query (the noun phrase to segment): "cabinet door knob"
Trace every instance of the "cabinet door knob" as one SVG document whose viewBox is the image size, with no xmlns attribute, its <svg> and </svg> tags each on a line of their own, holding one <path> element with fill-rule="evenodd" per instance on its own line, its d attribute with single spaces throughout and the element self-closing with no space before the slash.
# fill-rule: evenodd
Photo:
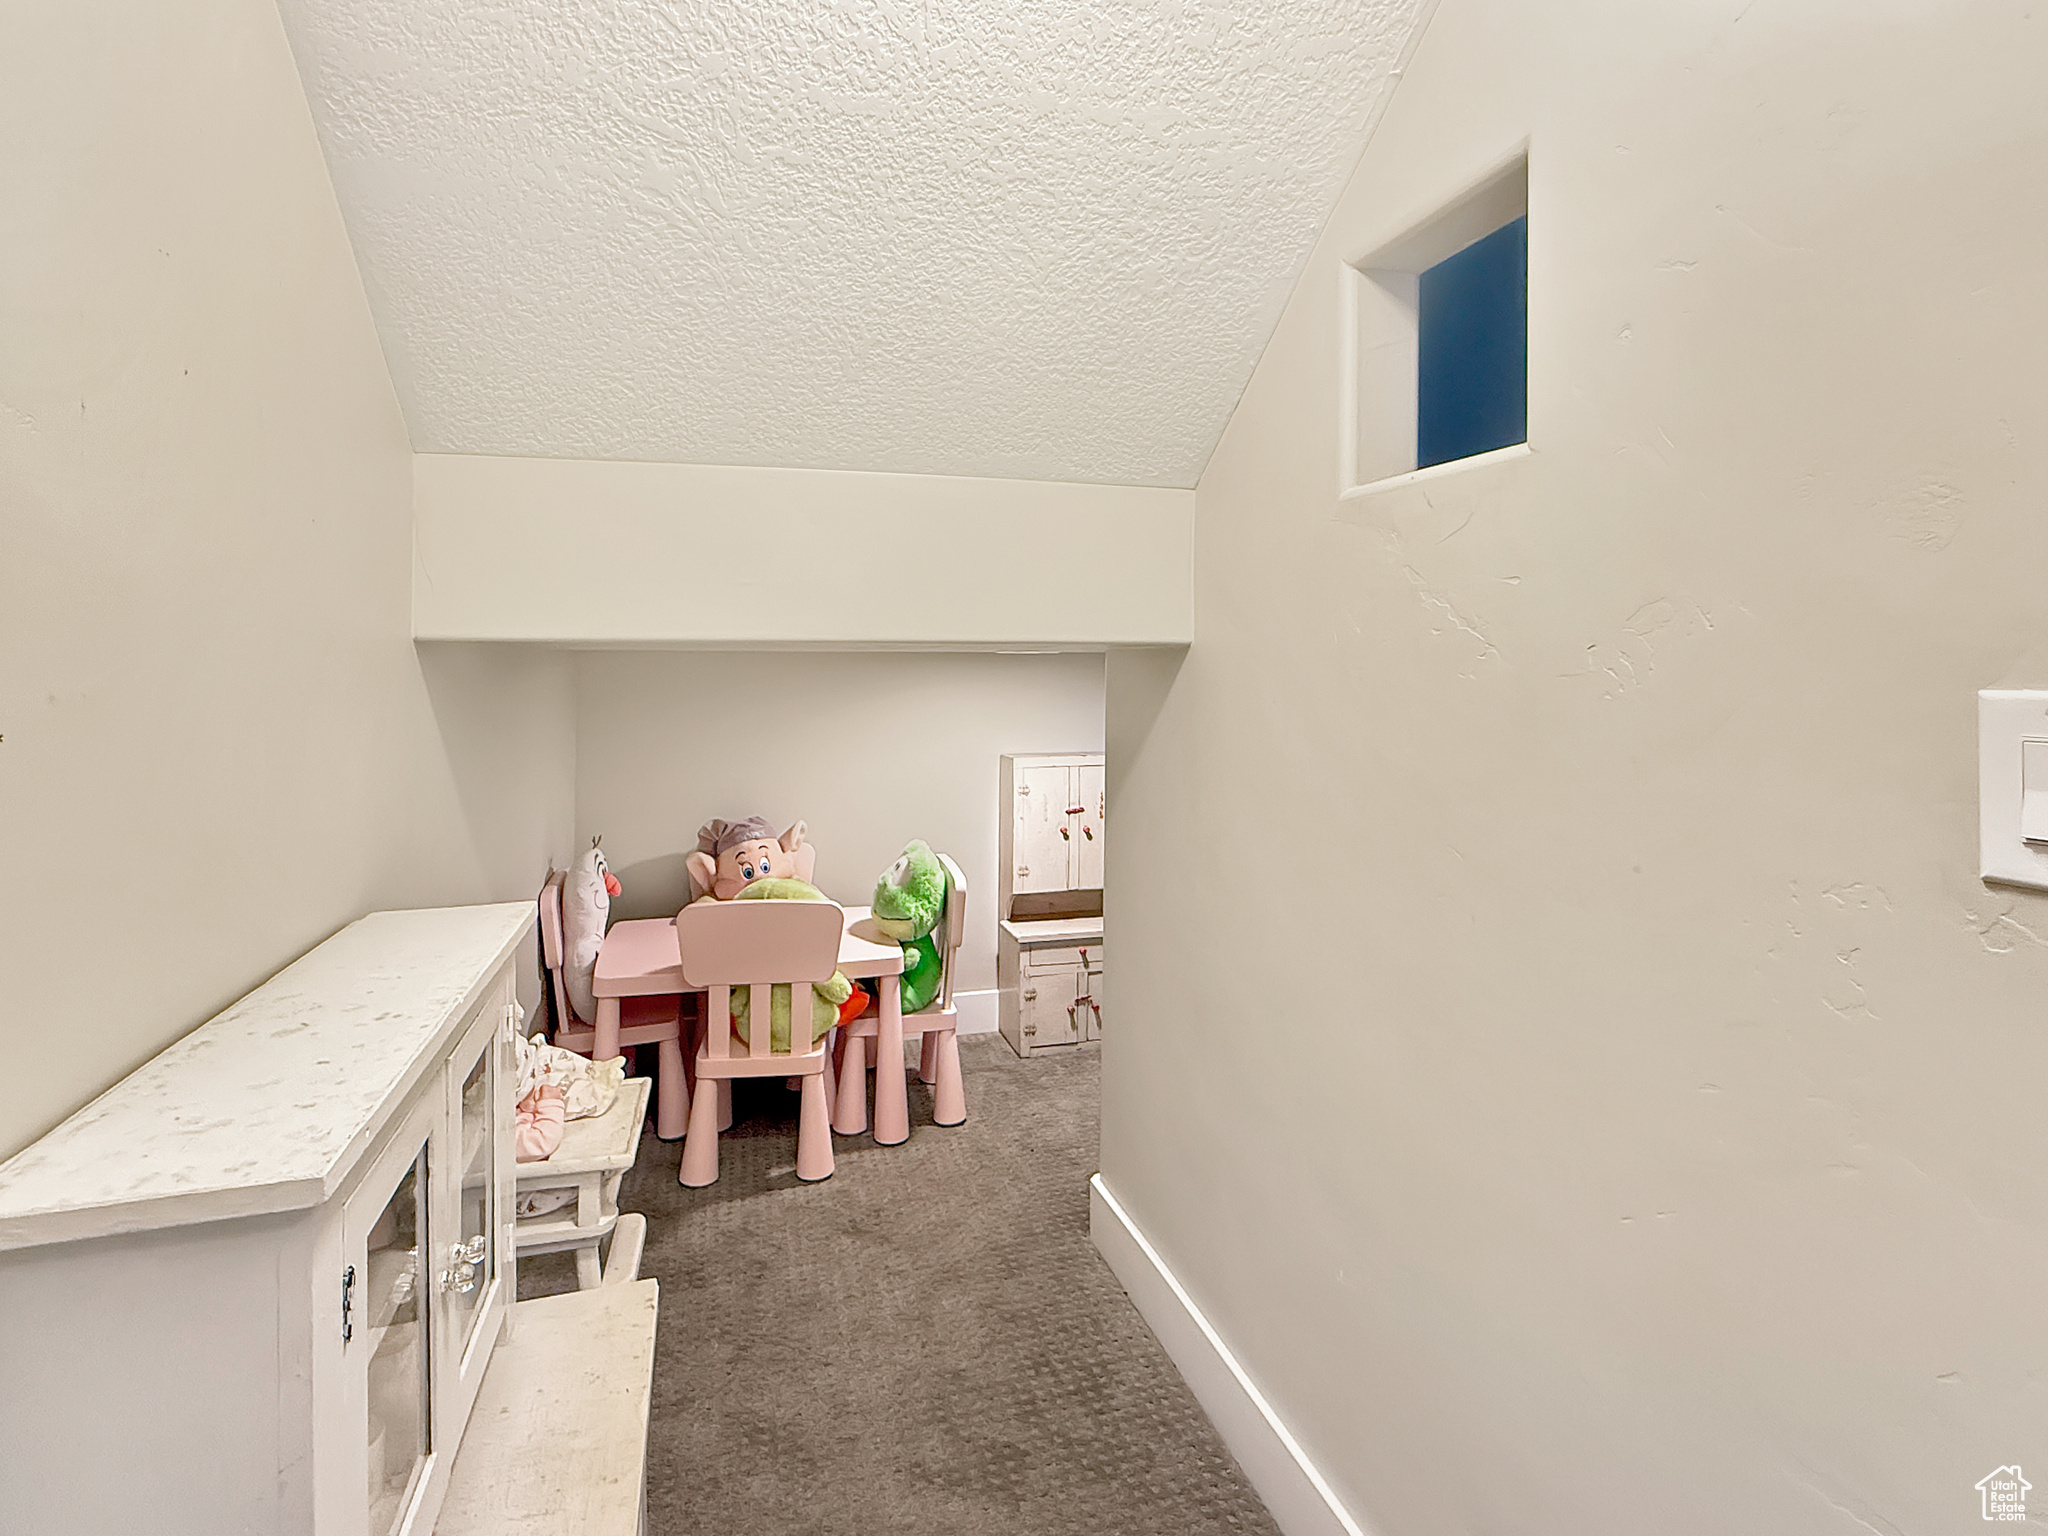
<svg viewBox="0 0 2048 1536">
<path fill-rule="evenodd" d="M 1063 840 L 1070 840 L 1070 833 L 1068 828 L 1062 826 L 1059 830 L 1059 834 Z"/>
<path fill-rule="evenodd" d="M 469 1262 L 461 1262 L 442 1272 L 440 1279 L 443 1290 L 459 1294 L 465 1294 L 475 1289 L 479 1280 L 479 1266 Z"/>
</svg>

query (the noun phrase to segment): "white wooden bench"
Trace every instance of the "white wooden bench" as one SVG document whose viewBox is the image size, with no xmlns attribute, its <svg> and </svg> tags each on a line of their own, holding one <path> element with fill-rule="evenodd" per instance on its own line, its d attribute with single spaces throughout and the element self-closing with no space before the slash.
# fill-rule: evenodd
<svg viewBox="0 0 2048 1536">
<path fill-rule="evenodd" d="M 643 1530 L 645 1456 L 658 1302 L 657 1282 L 609 1276 L 601 1287 L 522 1302 L 512 1309 L 512 1330 L 491 1358 L 456 1459 L 434 1536 L 635 1536 Z M 630 1217 L 614 1240 L 614 1274 L 626 1246 L 636 1252 L 645 1227 Z"/>
</svg>

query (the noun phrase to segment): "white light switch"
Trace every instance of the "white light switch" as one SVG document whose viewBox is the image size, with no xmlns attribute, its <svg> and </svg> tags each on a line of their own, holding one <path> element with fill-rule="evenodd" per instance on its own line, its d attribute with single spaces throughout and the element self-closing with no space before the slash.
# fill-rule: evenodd
<svg viewBox="0 0 2048 1536">
<path fill-rule="evenodd" d="M 2048 890 L 2048 690 L 1982 690 L 1979 695 L 1980 813 L 1980 867 L 1983 878 Z"/>
<path fill-rule="evenodd" d="M 2021 797 L 2020 832 L 2023 840 L 2029 843 L 2048 844 L 2048 738 L 2028 738 L 2021 741 L 2022 792 Z"/>
</svg>

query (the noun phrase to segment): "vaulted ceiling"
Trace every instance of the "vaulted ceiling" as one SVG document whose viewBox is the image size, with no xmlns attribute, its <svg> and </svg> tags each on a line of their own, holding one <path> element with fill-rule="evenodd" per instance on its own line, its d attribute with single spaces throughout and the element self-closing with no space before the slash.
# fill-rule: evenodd
<svg viewBox="0 0 2048 1536">
<path fill-rule="evenodd" d="M 1425 0 L 378 0 L 280 0 L 416 449 L 420 451 L 825 467 L 1187 486 L 1197 479 L 1363 140 Z"/>
</svg>

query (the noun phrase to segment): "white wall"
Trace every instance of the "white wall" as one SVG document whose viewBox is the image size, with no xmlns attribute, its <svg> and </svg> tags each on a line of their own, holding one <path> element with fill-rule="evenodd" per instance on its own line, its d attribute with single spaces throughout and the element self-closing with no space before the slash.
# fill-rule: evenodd
<svg viewBox="0 0 2048 1536">
<path fill-rule="evenodd" d="M 568 663 L 520 654 L 417 656 L 409 636 L 411 452 L 276 9 L 268 0 L 202 0 L 168 9 L 84 0 L 11 16 L 0 78 L 0 528 L 0 868 L 1 1041 L 15 1065 L 0 1111 L 3 1156 L 341 925 L 373 907 L 505 898 L 532 890 L 549 846 L 565 845 L 574 788 Z"/>
<path fill-rule="evenodd" d="M 414 633 L 424 638 L 606 644 L 1007 646 L 1185 643 L 1191 633 L 1192 491 L 1181 489 L 847 471 L 421 454 L 415 466 L 416 554 Z"/>
<path fill-rule="evenodd" d="M 2048 902 L 1976 879 L 1974 689 L 1998 681 L 2048 623 L 2048 292 L 2045 288 L 2048 20 L 2014 5 L 1443 2 L 1198 489 L 1196 641 L 1185 657 L 1110 657 L 1111 840 L 1107 920 L 1117 1027 L 1105 1045 L 1103 1176 L 1363 1524 L 1374 1532 L 1945 1532 L 1978 1523 L 1977 1479 L 2043 1445 L 2048 1251 Z M 1338 263 L 1398 234 L 1524 137 L 1530 138 L 1531 455 L 1389 495 L 1337 500 Z M 1219 913 L 1212 871 L 1236 866 L 1248 895 Z"/>
<path fill-rule="evenodd" d="M 704 821 L 764 815 L 779 829 L 802 818 L 817 849 L 817 883 L 833 900 L 868 904 L 876 880 L 915 836 L 956 857 L 970 885 L 970 919 L 955 990 L 993 989 L 999 755 L 1006 753 L 1102 749 L 1103 657 L 1090 654 L 1011 656 L 974 654 L 644 652 L 581 654 L 578 662 L 577 843 L 602 833 L 608 861 L 624 887 L 613 917 L 672 915 L 687 897 L 683 861 Z"/>
</svg>

